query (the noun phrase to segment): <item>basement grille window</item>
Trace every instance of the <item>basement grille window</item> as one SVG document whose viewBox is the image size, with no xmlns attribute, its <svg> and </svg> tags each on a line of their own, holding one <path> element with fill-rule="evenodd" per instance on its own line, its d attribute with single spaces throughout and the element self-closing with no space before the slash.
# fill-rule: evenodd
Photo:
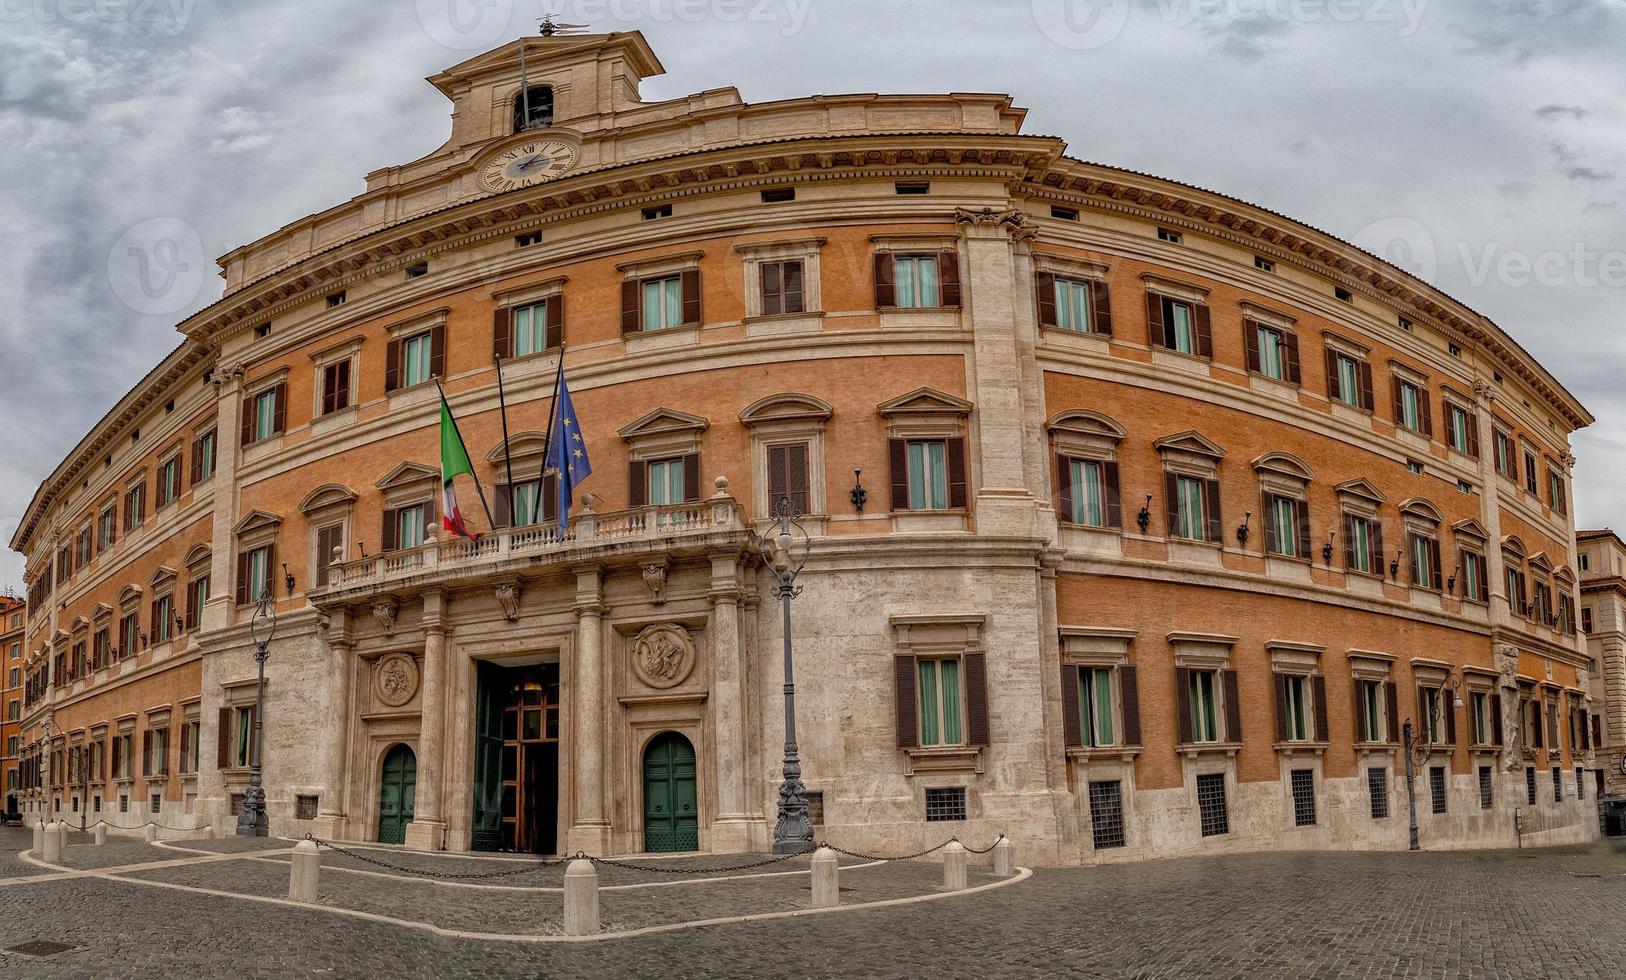
<svg viewBox="0 0 1626 980">
<path fill-rule="evenodd" d="M 415 279 L 427 275 L 429 271 L 429 264 L 426 262 L 420 262 L 409 266 L 405 270 L 405 275 L 407 279 Z"/>
<path fill-rule="evenodd" d="M 1200 820 L 1200 832 L 1203 837 L 1223 835 L 1229 833 L 1225 788 L 1225 776 L 1221 774 L 1205 774 L 1197 776 L 1196 786 Z"/>
<path fill-rule="evenodd" d="M 813 826 L 824 826 L 824 793 L 820 791 L 811 791 L 804 793 L 808 804 L 809 820 Z"/>
<path fill-rule="evenodd" d="M 1562 802 L 1562 776 L 1560 767 L 1554 766 L 1551 771 L 1554 791 L 1554 802 Z"/>
<path fill-rule="evenodd" d="M 1532 806 L 1536 805 L 1537 799 L 1537 787 L 1536 776 L 1534 767 L 1527 767 L 1525 772 L 1526 778 L 1527 800 L 1527 805 Z"/>
<path fill-rule="evenodd" d="M 773 188 L 761 191 L 761 202 L 766 203 L 782 203 L 794 201 L 796 197 L 796 188 Z"/>
<path fill-rule="evenodd" d="M 1432 809 L 1433 814 L 1443 814 L 1447 812 L 1446 775 L 1444 767 L 1436 766 L 1430 768 L 1429 774 Z"/>
<path fill-rule="evenodd" d="M 232 793 L 230 796 L 230 814 L 234 816 L 242 815 L 244 799 L 244 794 L 238 793 Z"/>
<path fill-rule="evenodd" d="M 967 820 L 966 791 L 964 787 L 947 787 L 945 788 L 926 788 L 925 793 L 925 818 L 927 822 L 962 821 Z"/>
<path fill-rule="evenodd" d="M 1374 767 L 1368 769 L 1368 785 L 1370 801 L 1370 811 L 1372 819 L 1387 819 L 1390 815 L 1388 788 L 1388 775 L 1386 767 Z"/>
<path fill-rule="evenodd" d="M 1158 238 L 1163 241 L 1173 244 L 1181 244 L 1183 236 L 1180 232 L 1160 227 L 1158 230 Z"/>
<path fill-rule="evenodd" d="M 1580 766 L 1576 766 L 1574 771 L 1577 794 L 1576 792 L 1577 799 L 1585 799 L 1583 768 Z"/>
<path fill-rule="evenodd" d="M 1125 847 L 1125 834 L 1122 803 L 1121 781 L 1091 781 L 1088 787 L 1089 808 L 1092 827 L 1092 841 L 1095 849 Z"/>
<path fill-rule="evenodd" d="M 1077 221 L 1080 213 L 1075 209 L 1057 206 L 1051 206 L 1051 217 L 1062 220 Z"/>
<path fill-rule="evenodd" d="M 673 212 L 672 205 L 667 204 L 642 209 L 642 218 L 647 221 L 672 216 Z"/>
<path fill-rule="evenodd" d="M 1489 809 L 1493 807 L 1494 796 L 1493 769 L 1489 766 L 1479 766 L 1478 773 L 1480 804 L 1482 809 Z"/>
<path fill-rule="evenodd" d="M 119 814 L 128 813 L 129 809 L 129 798 L 127 794 L 121 794 L 119 797 Z"/>
<path fill-rule="evenodd" d="M 92 796 L 93 807 L 92 812 L 99 814 L 102 812 L 102 797 L 98 794 Z"/>
<path fill-rule="evenodd" d="M 926 181 L 897 181 L 895 185 L 895 193 L 899 195 L 925 195 L 930 193 L 930 183 Z"/>
<path fill-rule="evenodd" d="M 516 236 L 515 241 L 516 247 L 523 248 L 533 246 L 541 243 L 542 237 L 541 232 L 529 232 Z"/>
<path fill-rule="evenodd" d="M 162 801 L 161 794 L 155 793 L 150 795 L 150 814 L 155 815 L 161 813 Z"/>
<path fill-rule="evenodd" d="M 347 297 L 345 291 L 341 291 L 327 296 L 327 304 L 328 308 L 335 308 L 345 303 Z"/>
<path fill-rule="evenodd" d="M 314 820 L 318 812 L 318 795 L 296 795 L 296 805 L 295 818 L 301 820 Z"/>
<path fill-rule="evenodd" d="M 1255 260 L 1256 269 L 1272 274 L 1275 270 L 1275 265 L 1273 261 L 1256 255 Z"/>
<path fill-rule="evenodd" d="M 1316 810 L 1314 780 L 1313 770 L 1294 770 L 1290 773 L 1294 810 L 1295 826 L 1312 826 L 1316 824 Z"/>
<path fill-rule="evenodd" d="M 265 323 L 254 328 L 254 336 L 258 339 L 262 339 L 268 337 L 271 332 L 271 323 Z"/>
</svg>

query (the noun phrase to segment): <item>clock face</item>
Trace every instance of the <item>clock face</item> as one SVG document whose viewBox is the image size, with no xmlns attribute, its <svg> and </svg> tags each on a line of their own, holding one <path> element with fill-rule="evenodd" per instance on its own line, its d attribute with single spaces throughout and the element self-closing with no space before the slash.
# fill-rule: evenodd
<svg viewBox="0 0 1626 980">
<path fill-rule="evenodd" d="M 559 177 L 573 166 L 577 158 L 577 150 L 569 144 L 554 140 L 539 140 L 515 145 L 495 156 L 484 165 L 480 174 L 480 182 L 488 191 L 501 192 L 534 185 Z"/>
</svg>

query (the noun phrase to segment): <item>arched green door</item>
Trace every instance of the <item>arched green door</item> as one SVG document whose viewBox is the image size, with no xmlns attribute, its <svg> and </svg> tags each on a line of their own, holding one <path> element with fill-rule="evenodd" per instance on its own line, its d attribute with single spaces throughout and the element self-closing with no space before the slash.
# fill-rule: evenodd
<svg viewBox="0 0 1626 980">
<path fill-rule="evenodd" d="M 382 768 L 378 833 L 377 840 L 382 843 L 404 843 L 405 826 L 413 820 L 415 799 L 416 761 L 413 751 L 405 744 L 397 744 L 385 757 Z"/>
<path fill-rule="evenodd" d="M 645 849 L 648 853 L 698 850 L 698 809 L 695 753 L 691 744 L 683 735 L 667 731 L 651 741 L 644 755 Z"/>
</svg>

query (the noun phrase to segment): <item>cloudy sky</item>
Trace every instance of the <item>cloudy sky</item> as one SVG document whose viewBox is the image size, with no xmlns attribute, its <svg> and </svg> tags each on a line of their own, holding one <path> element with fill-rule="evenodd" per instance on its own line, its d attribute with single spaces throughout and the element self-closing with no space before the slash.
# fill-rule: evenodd
<svg viewBox="0 0 1626 980">
<path fill-rule="evenodd" d="M 1494 319 L 1539 357 L 1600 419 L 1576 438 L 1578 519 L 1583 526 L 1626 526 L 1626 336 L 1626 100 L 1626 0 L 395 0 L 389 4 L 298 0 L 0 0 L 0 484 L 0 531 L 8 541 L 35 486 L 126 389 L 180 341 L 174 323 L 220 295 L 213 257 L 362 191 L 364 173 L 431 152 L 449 133 L 448 103 L 422 78 L 533 28 L 547 11 L 598 30 L 644 30 L 670 73 L 645 84 L 647 100 L 733 84 L 748 102 L 836 92 L 1007 91 L 1029 110 L 1028 130 L 1068 137 L 1073 155 L 1180 179 L 1263 204 L 1390 256 Z M 21 587 L 21 559 L 0 555 L 0 583 Z"/>
</svg>

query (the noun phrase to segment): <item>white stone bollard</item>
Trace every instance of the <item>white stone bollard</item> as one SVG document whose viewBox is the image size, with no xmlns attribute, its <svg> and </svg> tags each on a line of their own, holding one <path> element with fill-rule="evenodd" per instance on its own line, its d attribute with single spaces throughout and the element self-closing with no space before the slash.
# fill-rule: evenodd
<svg viewBox="0 0 1626 980">
<path fill-rule="evenodd" d="M 289 894 L 291 900 L 314 905 L 317 901 L 320 861 L 318 845 L 312 840 L 302 840 L 296 846 L 292 857 Z"/>
<path fill-rule="evenodd" d="M 105 845 L 107 837 L 107 825 L 104 823 L 98 823 L 94 829 L 94 843 L 97 845 Z"/>
<path fill-rule="evenodd" d="M 60 863 L 64 836 L 64 824 L 57 822 L 49 825 L 43 831 L 43 850 L 42 859 L 45 863 L 52 864 Z"/>
<path fill-rule="evenodd" d="M 811 908 L 833 907 L 840 904 L 839 891 L 839 872 L 837 855 L 831 848 L 821 846 L 814 853 L 811 864 Z"/>
<path fill-rule="evenodd" d="M 157 837 L 157 826 L 149 821 L 144 828 L 143 834 L 144 840 L 148 843 L 153 843 Z"/>
<path fill-rule="evenodd" d="M 1002 837 L 993 845 L 993 871 L 996 877 L 1008 877 L 1014 874 L 1014 864 L 1009 840 Z"/>
<path fill-rule="evenodd" d="M 591 935 L 600 932 L 598 878 L 596 869 L 591 861 L 584 859 L 575 859 L 568 864 L 564 879 L 564 931 L 567 936 Z"/>
<path fill-rule="evenodd" d="M 45 826 L 43 819 L 38 819 L 33 829 L 32 853 L 35 858 L 42 858 Z"/>
<path fill-rule="evenodd" d="M 944 889 L 949 891 L 962 890 L 967 887 L 967 851 L 958 841 L 951 841 L 944 847 Z"/>
</svg>

